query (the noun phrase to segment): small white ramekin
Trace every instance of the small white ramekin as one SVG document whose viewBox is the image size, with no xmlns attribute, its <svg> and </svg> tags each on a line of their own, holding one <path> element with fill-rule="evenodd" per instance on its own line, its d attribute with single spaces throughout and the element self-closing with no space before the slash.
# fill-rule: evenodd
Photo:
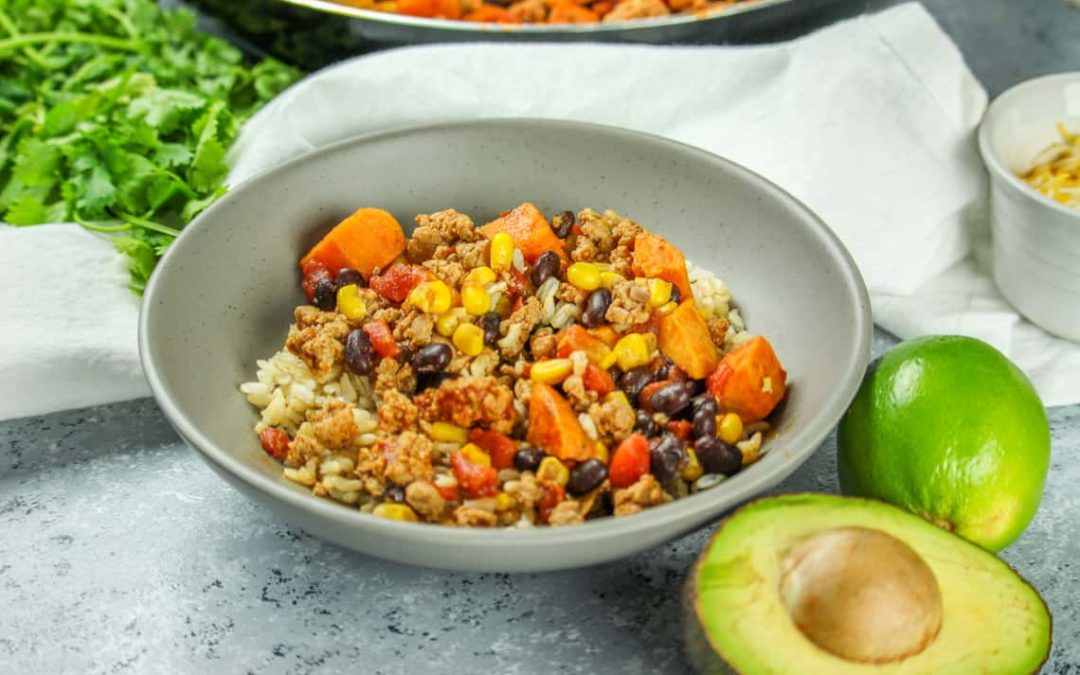
<svg viewBox="0 0 1080 675">
<path fill-rule="evenodd" d="M 997 98 L 988 109 L 979 132 L 979 146 L 991 178 L 990 191 L 993 244 L 993 272 L 996 282 L 1006 299 L 1032 322 L 1059 336 L 1080 342 L 1080 209 L 1068 207 L 1041 195 L 1017 177 L 1031 168 L 1033 159 L 1050 144 L 1061 139 L 1055 126 L 1060 122 L 1073 132 L 1080 131 L 1080 71 L 1036 78 L 1013 87 Z"/>
</svg>

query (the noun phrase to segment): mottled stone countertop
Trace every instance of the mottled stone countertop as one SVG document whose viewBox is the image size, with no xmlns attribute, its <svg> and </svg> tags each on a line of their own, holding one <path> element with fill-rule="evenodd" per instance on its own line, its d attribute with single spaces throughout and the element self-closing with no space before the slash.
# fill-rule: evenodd
<svg viewBox="0 0 1080 675">
<path fill-rule="evenodd" d="M 292 672 L 681 673 L 688 669 L 682 654 L 678 594 L 684 572 L 702 548 L 709 529 L 624 561 L 572 572 L 518 575 L 449 573 L 399 566 L 348 552 L 285 526 L 231 489 L 179 440 L 151 400 L 131 402 L 0 423 L 0 672 Z M 1055 647 L 1044 672 L 1066 675 L 1080 674 L 1080 447 L 1080 405 L 1050 410 L 1053 456 L 1045 498 L 1033 525 L 1002 556 L 1042 592 L 1054 616 Z M 935 0 L 927 3 L 955 37 L 992 94 L 1027 76 L 1080 67 L 1080 13 L 1067 10 L 1060 0 Z M 835 439 L 830 439 L 780 490 L 835 491 Z M 879 333 L 874 352 L 879 354 L 893 339 Z"/>
</svg>

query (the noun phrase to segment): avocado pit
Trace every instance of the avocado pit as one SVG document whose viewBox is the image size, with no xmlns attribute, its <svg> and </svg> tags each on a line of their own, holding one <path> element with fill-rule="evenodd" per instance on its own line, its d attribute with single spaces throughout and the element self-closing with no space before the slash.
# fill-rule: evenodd
<svg viewBox="0 0 1080 675">
<path fill-rule="evenodd" d="M 937 580 L 927 563 L 906 543 L 881 531 L 853 526 L 829 529 L 810 536 L 794 546 L 782 560 L 780 587 L 781 600 L 791 619 L 805 636 L 820 647 L 841 658 L 862 663 L 888 663 L 918 654 L 932 642 L 940 630 L 942 621 L 942 602 Z"/>
</svg>

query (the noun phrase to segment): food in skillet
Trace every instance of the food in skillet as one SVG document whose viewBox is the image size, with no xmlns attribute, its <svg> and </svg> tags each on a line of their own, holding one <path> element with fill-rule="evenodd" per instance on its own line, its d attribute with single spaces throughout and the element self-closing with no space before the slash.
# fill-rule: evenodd
<svg viewBox="0 0 1080 675">
<path fill-rule="evenodd" d="M 610 22 L 659 17 L 680 13 L 705 14 L 755 0 L 490 0 L 486 1 L 476 0 L 336 0 L 341 4 L 362 8 L 420 17 L 507 24 L 538 23 L 558 24 Z"/>
<path fill-rule="evenodd" d="M 407 239 L 397 221 L 384 210 L 363 207 L 332 230 L 301 261 L 302 287 L 311 304 L 297 306 L 284 349 L 258 365 L 257 380 L 240 388 L 262 413 L 255 429 L 267 453 L 284 464 L 284 476 L 320 495 L 387 518 L 464 526 L 566 525 L 605 515 L 629 515 L 713 486 L 760 458 L 767 417 L 784 397 L 787 376 L 767 339 L 747 333 L 722 281 L 687 264 L 681 252 L 666 240 L 614 212 L 562 212 L 549 221 L 533 204 L 525 203 L 481 227 L 454 209 L 416 217 L 416 231 Z"/>
</svg>

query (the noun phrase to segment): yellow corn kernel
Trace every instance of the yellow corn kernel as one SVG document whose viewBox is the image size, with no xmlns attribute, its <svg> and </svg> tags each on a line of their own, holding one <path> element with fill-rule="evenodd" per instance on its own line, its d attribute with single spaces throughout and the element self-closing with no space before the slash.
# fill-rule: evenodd
<svg viewBox="0 0 1080 675">
<path fill-rule="evenodd" d="M 607 270 L 609 271 L 600 271 L 600 286 L 603 288 L 610 289 L 614 286 L 616 282 L 624 280 L 624 277 L 616 272 Z"/>
<path fill-rule="evenodd" d="M 599 365 L 602 370 L 607 370 L 614 366 L 617 362 L 617 356 L 614 350 L 611 350 L 602 358 Z"/>
<path fill-rule="evenodd" d="M 435 324 L 435 328 L 438 333 L 445 337 L 451 337 L 458 326 L 461 322 L 462 317 L 460 308 L 455 308 L 442 313 L 436 320 Z"/>
<path fill-rule="evenodd" d="M 620 368 L 625 371 L 635 367 L 649 364 L 651 351 L 644 335 L 640 333 L 631 333 L 619 339 L 614 348 L 613 353 Z"/>
<path fill-rule="evenodd" d="M 339 288 L 336 295 L 337 311 L 342 314 L 350 321 L 360 321 L 367 315 L 366 306 L 363 300 L 360 296 L 358 287 L 354 284 L 350 284 Z"/>
<path fill-rule="evenodd" d="M 739 441 L 743 434 L 743 424 L 741 419 L 737 413 L 728 413 L 718 417 L 717 432 L 720 439 L 724 442 L 729 444 L 733 444 Z"/>
<path fill-rule="evenodd" d="M 462 305 L 467 313 L 476 316 L 486 313 L 491 307 L 491 298 L 486 289 L 482 286 L 471 284 L 464 284 L 461 289 L 461 297 Z"/>
<path fill-rule="evenodd" d="M 406 504 L 398 503 L 385 502 L 377 505 L 372 511 L 373 515 L 393 520 L 413 522 L 418 522 L 418 517 L 411 507 Z"/>
<path fill-rule="evenodd" d="M 478 446 L 472 443 L 468 443 L 462 447 L 460 451 L 464 458 L 473 464 L 486 467 L 491 466 L 491 459 L 489 455 Z"/>
<path fill-rule="evenodd" d="M 647 282 L 650 296 L 649 301 L 649 305 L 654 308 L 659 307 L 669 302 L 671 298 L 672 288 L 671 282 L 657 278 L 650 278 Z"/>
<path fill-rule="evenodd" d="M 495 498 L 495 510 L 498 512 L 504 512 L 516 507 L 516 500 L 505 492 L 499 492 Z"/>
<path fill-rule="evenodd" d="M 456 443 L 466 443 L 468 436 L 468 430 L 462 427 L 452 424 L 444 422 L 436 422 L 430 425 L 429 436 L 434 440 L 439 442 Z"/>
<path fill-rule="evenodd" d="M 452 302 L 452 293 L 450 287 L 439 279 L 420 283 L 409 293 L 407 300 L 408 304 L 417 308 L 426 313 L 440 314 L 450 309 Z"/>
<path fill-rule="evenodd" d="M 656 313 L 661 316 L 665 316 L 672 313 L 678 306 L 677 302 L 670 301 L 656 308 Z"/>
<path fill-rule="evenodd" d="M 479 266 L 469 271 L 464 278 L 463 284 L 472 284 L 478 286 L 485 287 L 496 280 L 497 276 L 493 269 L 487 266 Z"/>
<path fill-rule="evenodd" d="M 573 370 L 573 364 L 570 358 L 555 358 L 537 362 L 532 365 L 530 372 L 530 379 L 534 382 L 551 385 L 558 384 L 567 378 Z"/>
<path fill-rule="evenodd" d="M 690 482 L 695 481 L 704 474 L 704 470 L 695 452 L 692 448 L 687 448 L 687 453 L 689 457 L 689 461 L 683 470 L 681 475 L 684 480 Z"/>
<path fill-rule="evenodd" d="M 594 456 L 605 464 L 608 464 L 610 458 L 607 446 L 602 441 L 596 441 L 594 445 L 595 449 Z"/>
<path fill-rule="evenodd" d="M 560 460 L 552 456 L 546 456 L 541 461 L 536 474 L 536 479 L 540 482 L 554 483 L 560 485 L 565 486 L 569 479 L 569 470 Z"/>
<path fill-rule="evenodd" d="M 567 281 L 574 286 L 583 290 L 590 291 L 594 290 L 600 287 L 601 283 L 601 272 L 594 264 L 585 262 L 577 262 L 570 265 L 567 271 Z"/>
<path fill-rule="evenodd" d="M 630 405 L 627 395 L 622 390 L 616 390 L 609 393 L 604 397 L 604 401 L 608 403 L 614 402 L 618 402 L 629 407 Z"/>
<path fill-rule="evenodd" d="M 491 238 L 489 256 L 490 266 L 493 271 L 498 272 L 509 270 L 512 264 L 514 244 L 513 238 L 507 232 L 498 232 Z"/>
<path fill-rule="evenodd" d="M 484 331 L 480 327 L 470 323 L 461 323 L 454 331 L 452 337 L 452 342 L 460 351 L 469 356 L 475 356 L 481 353 L 484 347 Z"/>
</svg>

